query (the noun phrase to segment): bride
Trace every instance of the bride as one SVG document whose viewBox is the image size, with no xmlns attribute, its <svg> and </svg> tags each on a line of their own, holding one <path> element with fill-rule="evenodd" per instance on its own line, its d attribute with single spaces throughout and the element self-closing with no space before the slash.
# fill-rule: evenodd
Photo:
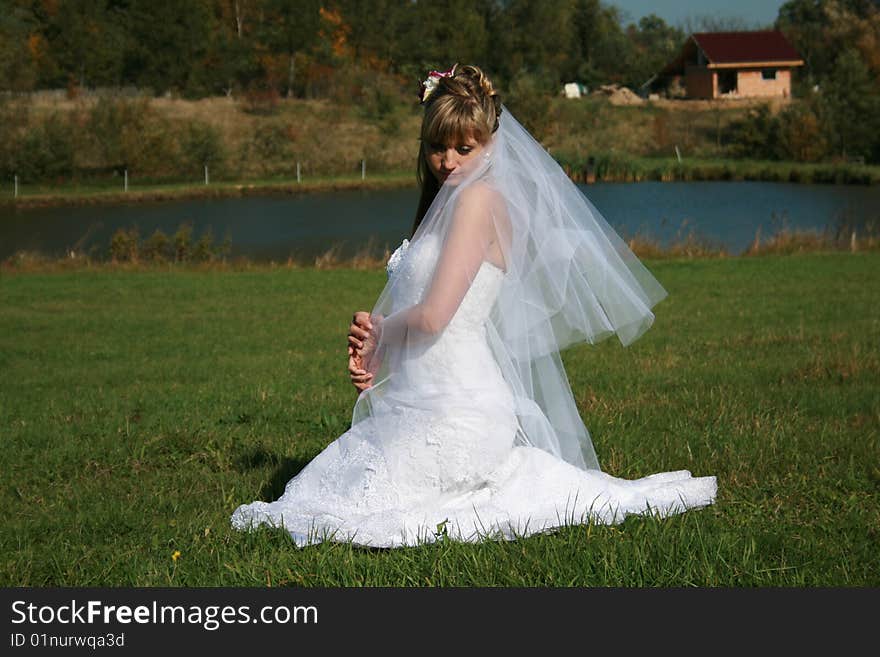
<svg viewBox="0 0 880 657">
<path fill-rule="evenodd" d="M 716 492 L 715 477 L 693 477 L 685 469 L 626 481 L 602 472 L 576 405 L 558 352 L 573 343 L 597 341 L 614 335 L 627 346 L 653 324 L 652 308 L 666 293 L 547 153 L 502 106 L 491 82 L 477 66 L 455 66 L 447 72 L 432 72 L 423 84 L 420 171 L 423 188 L 411 241 L 405 240 L 387 262 L 388 281 L 371 314 L 357 312 L 349 335 L 349 371 L 359 393 L 350 430 L 331 443 L 291 480 L 279 500 L 242 505 L 232 514 L 232 526 L 246 530 L 262 523 L 285 528 L 299 547 L 331 539 L 380 548 L 411 545 L 447 537 L 455 540 L 512 539 L 573 524 L 621 522 L 628 513 L 666 515 L 713 503 Z"/>
</svg>

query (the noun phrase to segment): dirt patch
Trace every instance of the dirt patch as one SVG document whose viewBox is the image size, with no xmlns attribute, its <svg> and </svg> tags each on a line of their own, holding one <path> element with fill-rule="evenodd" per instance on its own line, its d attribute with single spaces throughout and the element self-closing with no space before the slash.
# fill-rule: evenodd
<svg viewBox="0 0 880 657">
<path fill-rule="evenodd" d="M 639 96 L 627 87 L 616 84 L 601 85 L 593 94 L 608 97 L 610 103 L 614 105 L 641 105 L 645 103 L 645 99 Z"/>
</svg>

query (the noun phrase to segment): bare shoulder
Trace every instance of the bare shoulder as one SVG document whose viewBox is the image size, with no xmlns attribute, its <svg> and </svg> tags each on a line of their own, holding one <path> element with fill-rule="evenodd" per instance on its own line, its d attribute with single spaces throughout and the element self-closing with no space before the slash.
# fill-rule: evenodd
<svg viewBox="0 0 880 657">
<path fill-rule="evenodd" d="M 503 198 L 496 188 L 490 182 L 483 180 L 478 180 L 468 185 L 467 188 L 462 190 L 459 196 L 459 206 L 471 210 L 475 210 L 481 208 L 494 212 L 499 205 L 503 203 Z"/>
<path fill-rule="evenodd" d="M 487 245 L 486 259 L 501 268 L 505 268 L 503 251 L 511 244 L 511 221 L 503 194 L 488 180 L 478 180 L 461 191 L 458 202 L 457 215 L 463 229 L 470 233 L 479 232 Z"/>
<path fill-rule="evenodd" d="M 473 219 L 498 220 L 499 217 L 507 214 L 503 196 L 489 181 L 479 180 L 471 184 L 461 191 L 458 198 L 458 211 Z"/>
</svg>

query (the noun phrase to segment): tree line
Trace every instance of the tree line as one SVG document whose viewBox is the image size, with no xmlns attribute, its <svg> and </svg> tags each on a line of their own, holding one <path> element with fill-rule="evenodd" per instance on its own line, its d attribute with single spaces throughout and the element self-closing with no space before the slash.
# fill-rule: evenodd
<svg viewBox="0 0 880 657">
<path fill-rule="evenodd" d="M 521 73 L 531 73 L 547 90 L 569 80 L 589 85 L 612 82 L 639 86 L 680 47 L 686 33 L 653 15 L 627 25 L 619 9 L 596 0 L 450 0 L 446 2 L 402 0 L 161 0 L 0 0 L 0 89 L 20 91 L 47 88 L 81 88 L 135 86 L 160 95 L 169 92 L 187 97 L 240 93 L 256 89 L 301 98 L 326 96 L 340 77 L 356 87 L 358 71 L 362 73 L 361 84 L 367 84 L 366 71 L 388 73 L 413 84 L 432 68 L 447 67 L 455 61 L 479 63 L 506 85 Z"/>
</svg>

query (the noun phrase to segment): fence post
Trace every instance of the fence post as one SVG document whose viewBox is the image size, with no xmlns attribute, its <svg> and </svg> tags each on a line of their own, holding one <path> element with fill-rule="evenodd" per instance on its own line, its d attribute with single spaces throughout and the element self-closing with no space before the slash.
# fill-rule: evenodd
<svg viewBox="0 0 880 657">
<path fill-rule="evenodd" d="M 361 179 L 364 180 L 365 178 L 365 159 L 362 159 L 361 174 Z"/>
<path fill-rule="evenodd" d="M 18 196 L 18 177 L 17 175 L 18 174 L 14 175 L 14 197 L 17 198 Z"/>
<path fill-rule="evenodd" d="M 127 167 L 124 171 L 124 191 L 127 192 L 128 190 L 128 176 Z"/>
<path fill-rule="evenodd" d="M 681 157 L 679 149 L 677 145 L 675 145 L 675 151 L 679 164 L 681 161 Z"/>
<path fill-rule="evenodd" d="M 209 184 L 209 173 L 208 166 L 206 163 L 204 166 L 204 184 L 207 185 Z"/>
<path fill-rule="evenodd" d="M 300 163 L 301 162 L 297 161 L 296 166 L 296 173 L 297 183 L 301 183 L 301 168 Z"/>
</svg>

